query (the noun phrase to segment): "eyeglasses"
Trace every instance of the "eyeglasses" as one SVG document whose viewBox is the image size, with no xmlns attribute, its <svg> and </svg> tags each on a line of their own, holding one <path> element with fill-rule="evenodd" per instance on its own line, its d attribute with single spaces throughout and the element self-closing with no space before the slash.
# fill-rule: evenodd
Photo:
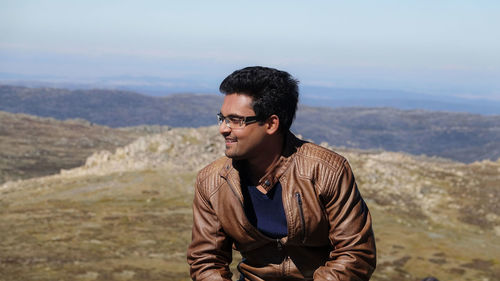
<svg viewBox="0 0 500 281">
<path fill-rule="evenodd" d="M 225 116 L 221 114 L 223 113 L 218 113 L 217 115 L 218 123 L 219 127 L 223 122 L 227 125 L 226 126 L 232 129 L 235 129 L 244 128 L 246 125 L 257 122 L 257 116 L 249 116 L 245 117 L 241 116 L 233 116 L 235 115 L 229 116 Z"/>
</svg>

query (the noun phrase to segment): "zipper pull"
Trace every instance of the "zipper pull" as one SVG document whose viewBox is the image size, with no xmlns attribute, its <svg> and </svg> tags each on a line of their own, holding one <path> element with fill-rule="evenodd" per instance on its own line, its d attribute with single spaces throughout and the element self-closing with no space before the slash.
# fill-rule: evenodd
<svg viewBox="0 0 500 281">
<path fill-rule="evenodd" d="M 283 247 L 283 246 L 279 238 L 276 239 L 278 251 L 282 251 Z"/>
<path fill-rule="evenodd" d="M 297 199 L 297 203 L 298 201 L 299 206 L 302 206 L 302 200 L 299 192 L 296 192 L 295 194 Z"/>
</svg>

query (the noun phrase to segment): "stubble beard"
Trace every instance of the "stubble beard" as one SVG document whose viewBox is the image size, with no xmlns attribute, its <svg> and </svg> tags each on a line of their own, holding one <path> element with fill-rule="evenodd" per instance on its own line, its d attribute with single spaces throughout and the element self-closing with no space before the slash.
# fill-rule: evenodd
<svg viewBox="0 0 500 281">
<path fill-rule="evenodd" d="M 238 160 L 238 156 L 235 152 L 231 151 L 231 148 L 226 147 L 225 153 L 226 157 L 233 159 Z"/>
<path fill-rule="evenodd" d="M 237 150 L 237 147 L 231 146 L 226 146 L 225 152 L 225 156 L 231 159 L 236 160 L 241 160 L 245 159 L 245 157 L 244 155 L 240 155 Z"/>
</svg>

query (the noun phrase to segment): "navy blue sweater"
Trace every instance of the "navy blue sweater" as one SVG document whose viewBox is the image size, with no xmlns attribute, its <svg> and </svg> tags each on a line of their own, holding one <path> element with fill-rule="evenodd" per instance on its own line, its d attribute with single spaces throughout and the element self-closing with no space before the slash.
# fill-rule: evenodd
<svg viewBox="0 0 500 281">
<path fill-rule="evenodd" d="M 242 190 L 244 198 L 244 205 L 245 213 L 250 222 L 259 230 L 266 235 L 272 238 L 281 238 L 287 235 L 287 223 L 282 200 L 282 187 L 279 182 L 266 194 L 264 194 L 257 189 L 256 186 L 242 186 Z"/>
</svg>

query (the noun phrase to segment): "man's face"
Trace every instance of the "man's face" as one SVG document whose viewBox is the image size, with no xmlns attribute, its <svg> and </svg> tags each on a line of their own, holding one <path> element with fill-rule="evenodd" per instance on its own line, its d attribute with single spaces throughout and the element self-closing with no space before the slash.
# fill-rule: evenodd
<svg viewBox="0 0 500 281">
<path fill-rule="evenodd" d="M 225 153 L 226 156 L 237 160 L 248 160 L 256 157 L 265 143 L 264 142 L 266 135 L 265 126 L 260 124 L 257 122 L 249 124 L 241 128 L 234 129 L 227 127 L 226 123 L 224 121 L 219 127 L 219 131 L 225 139 L 226 148 Z M 242 94 L 233 93 L 225 96 L 220 112 L 225 116 L 233 116 L 242 117 L 255 116 L 255 113 L 251 105 L 252 103 L 252 97 Z"/>
</svg>

